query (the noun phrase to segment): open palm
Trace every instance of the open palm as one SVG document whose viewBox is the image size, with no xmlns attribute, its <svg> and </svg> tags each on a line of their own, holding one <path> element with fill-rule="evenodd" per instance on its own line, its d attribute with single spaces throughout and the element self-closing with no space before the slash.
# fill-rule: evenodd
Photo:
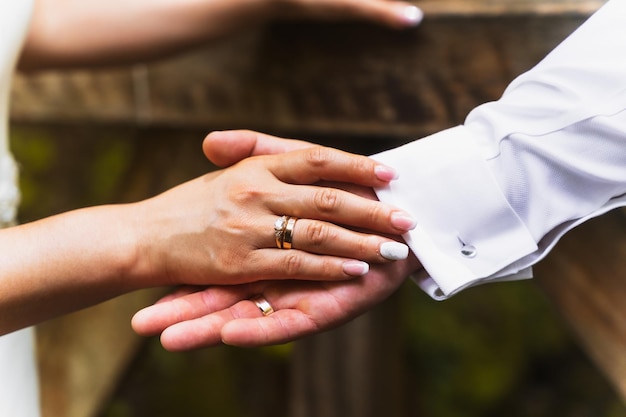
<svg viewBox="0 0 626 417">
<path fill-rule="evenodd" d="M 176 351 L 193 349 L 223 343 L 240 346 L 256 346 L 282 343 L 338 326 L 359 315 L 391 295 L 402 283 L 407 274 L 418 267 L 417 260 L 375 266 L 366 276 L 342 282 L 304 281 L 270 281 L 232 286 L 218 286 L 201 289 L 193 288 L 184 288 L 136 314 L 133 320 L 133 326 L 138 333 L 145 335 L 161 334 L 161 342 L 166 349 Z M 249 298 L 261 293 L 274 308 L 275 313 L 264 317 L 257 306 Z"/>
</svg>

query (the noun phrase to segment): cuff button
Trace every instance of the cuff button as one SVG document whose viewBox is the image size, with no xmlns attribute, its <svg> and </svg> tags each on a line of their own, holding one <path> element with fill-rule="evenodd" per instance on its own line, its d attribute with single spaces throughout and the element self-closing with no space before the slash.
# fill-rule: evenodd
<svg viewBox="0 0 626 417">
<path fill-rule="evenodd" d="M 461 255 L 467 258 L 473 258 L 476 256 L 477 252 L 476 248 L 474 246 L 465 244 L 461 249 Z"/>
</svg>

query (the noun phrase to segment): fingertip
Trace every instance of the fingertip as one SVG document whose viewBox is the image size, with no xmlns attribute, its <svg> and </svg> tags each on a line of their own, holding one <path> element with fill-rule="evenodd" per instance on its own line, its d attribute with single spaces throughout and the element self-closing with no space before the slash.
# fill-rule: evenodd
<svg viewBox="0 0 626 417">
<path fill-rule="evenodd" d="M 148 316 L 145 311 L 148 308 L 145 308 L 135 313 L 131 319 L 131 327 L 135 333 L 141 336 L 147 337 L 156 334 L 152 328 L 149 324 L 149 320 L 147 320 Z"/>
<path fill-rule="evenodd" d="M 223 344 L 233 346 L 244 346 L 241 340 L 241 333 L 239 323 L 233 322 L 228 322 L 224 324 L 221 330 L 221 340 Z"/>
<path fill-rule="evenodd" d="M 172 309 L 173 303 L 164 301 L 164 302 L 151 305 L 143 308 L 135 313 L 131 319 L 131 327 L 139 336 L 154 336 L 164 331 L 168 326 L 172 324 Z"/>
<path fill-rule="evenodd" d="M 202 145 L 202 149 L 204 154 L 209 160 L 219 166 L 217 159 L 219 159 L 219 155 L 216 154 L 219 147 L 219 143 L 218 143 L 221 139 L 221 131 L 213 131 L 206 136 L 203 141 Z"/>
<path fill-rule="evenodd" d="M 366 275 L 369 271 L 369 264 L 365 262 L 356 260 L 352 260 L 343 263 L 342 268 L 343 266 L 343 272 L 348 275 L 352 277 L 360 277 Z"/>
<path fill-rule="evenodd" d="M 229 131 L 213 131 L 206 136 L 202 144 L 203 152 L 208 159 L 216 165 L 220 167 L 224 167 L 229 166 L 251 155 L 256 145 L 257 138 L 254 132 L 246 130 L 231 130 Z"/>
<path fill-rule="evenodd" d="M 403 211 L 394 211 L 391 216 L 390 220 L 392 225 L 393 226 L 402 231 L 407 232 L 416 228 L 417 226 L 417 221 L 409 214 Z"/>
<path fill-rule="evenodd" d="M 207 337 L 204 339 L 205 344 L 200 343 L 193 338 L 193 333 L 191 333 L 185 329 L 186 325 L 173 325 L 163 330 L 160 337 L 160 342 L 164 349 L 170 352 L 181 352 L 196 349 L 202 346 L 210 346 L 211 339 Z"/>
<path fill-rule="evenodd" d="M 396 170 L 390 167 L 383 165 L 376 165 L 374 170 L 376 178 L 382 181 L 387 182 L 398 179 L 398 174 Z"/>
<path fill-rule="evenodd" d="M 178 352 L 186 350 L 181 348 L 179 342 L 175 336 L 170 336 L 170 328 L 167 328 L 161 333 L 160 338 L 160 343 L 164 349 L 170 352 Z"/>
<path fill-rule="evenodd" d="M 409 27 L 413 27 L 417 26 L 422 22 L 424 15 L 421 9 L 416 6 L 412 4 L 398 3 L 395 7 L 395 12 L 398 19 L 403 26 Z"/>
<path fill-rule="evenodd" d="M 235 320 L 225 323 L 221 330 L 221 342 L 227 345 L 239 347 L 254 347 L 263 346 L 268 344 L 267 335 L 259 324 L 258 319 L 252 318 Z"/>
<path fill-rule="evenodd" d="M 409 252 L 408 246 L 402 243 L 394 241 L 389 242 L 385 242 L 380 245 L 379 251 L 381 256 L 388 260 L 394 261 L 407 259 Z"/>
</svg>

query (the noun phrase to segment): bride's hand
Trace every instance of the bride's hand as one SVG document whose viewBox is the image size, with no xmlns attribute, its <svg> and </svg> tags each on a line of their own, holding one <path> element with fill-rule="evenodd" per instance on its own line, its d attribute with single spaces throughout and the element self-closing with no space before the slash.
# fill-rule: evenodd
<svg viewBox="0 0 626 417">
<path fill-rule="evenodd" d="M 371 188 L 385 184 L 395 176 L 393 171 L 366 157 L 317 146 L 281 154 L 249 158 L 226 169 L 211 173 L 172 189 L 154 198 L 137 204 L 134 232 L 139 242 L 137 269 L 138 275 L 152 282 L 167 284 L 234 284 L 257 280 L 281 279 L 334 280 L 364 275 L 368 269 L 368 262 L 377 263 L 406 257 L 409 249 L 394 240 L 377 235 L 360 233 L 338 225 L 373 230 L 382 235 L 399 235 L 411 228 L 413 223 L 404 212 L 384 204 L 335 188 L 313 185 L 325 180 L 355 183 Z M 293 242 L 290 250 L 277 248 L 274 223 L 284 215 L 299 219 L 283 237 Z"/>
</svg>

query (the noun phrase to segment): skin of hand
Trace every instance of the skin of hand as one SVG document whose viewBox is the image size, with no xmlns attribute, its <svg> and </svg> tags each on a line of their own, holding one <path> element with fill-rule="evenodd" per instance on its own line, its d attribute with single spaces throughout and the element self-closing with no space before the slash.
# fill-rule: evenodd
<svg viewBox="0 0 626 417">
<path fill-rule="evenodd" d="M 323 180 L 359 182 L 368 186 L 385 184 L 394 176 L 393 172 L 368 158 L 320 147 L 299 150 L 286 154 L 250 158 L 224 170 L 211 173 L 178 186 L 150 199 L 131 204 L 91 207 L 0 230 L 0 335 L 106 300 L 129 291 L 156 286 L 190 284 L 238 284 L 253 279 L 282 279 L 293 276 L 309 279 L 345 279 L 365 274 L 369 265 L 350 257 L 324 256 L 326 245 L 336 253 L 381 262 L 380 243 L 393 241 L 385 237 L 361 234 L 326 222 L 307 220 L 311 218 L 326 219 L 358 227 L 372 223 L 381 226 L 381 233 L 397 234 L 408 225 L 406 216 L 396 209 L 338 190 L 309 185 Z M 294 227 L 294 250 L 277 249 L 274 236 L 274 223 L 278 213 L 303 217 Z"/>
<path fill-rule="evenodd" d="M 142 258 L 151 264 L 143 275 L 151 277 L 168 270 L 168 284 L 234 284 L 261 279 L 295 278 L 300 279 L 345 279 L 366 274 L 368 265 L 360 261 L 385 262 L 380 252 L 382 244 L 394 241 L 386 237 L 360 233 L 341 227 L 336 224 L 372 229 L 384 234 L 400 234 L 412 228 L 414 224 L 403 211 L 341 190 L 313 185 L 322 181 L 335 181 L 357 183 L 365 186 L 382 185 L 393 178 L 394 172 L 368 158 L 323 147 L 312 147 L 281 154 L 248 158 L 226 169 L 209 174 L 168 191 L 152 201 L 145 202 L 140 216 L 151 220 L 138 228 L 141 242 L 148 242 Z M 274 222 L 282 215 L 299 217 L 293 231 L 293 246 L 291 250 L 278 249 L 274 238 Z"/>
<path fill-rule="evenodd" d="M 381 0 L 161 0 L 103 1 L 87 0 L 36 0 L 32 21 L 19 65 L 22 70 L 120 65 L 161 58 L 187 49 L 209 43 L 272 20 L 283 19 L 360 20 L 398 29 L 416 26 L 422 20 L 422 12 L 416 7 L 406 2 Z"/>
<path fill-rule="evenodd" d="M 381 265 L 374 265 L 367 275 L 353 280 L 337 282 L 316 281 L 267 281 L 235 286 L 189 287 L 182 288 L 136 314 L 131 322 L 136 332 L 145 336 L 160 334 L 163 346 L 168 350 L 180 351 L 216 345 L 222 343 L 240 346 L 258 346 L 288 342 L 307 335 L 335 327 L 357 316 L 388 297 L 401 285 L 407 275 L 421 267 L 418 260 L 412 254 L 407 260 Z M 217 165 L 227 166 L 250 155 L 279 153 L 314 146 L 307 142 L 281 139 L 253 131 L 212 132 L 206 139 L 203 145 L 204 153 Z M 268 316 L 263 316 L 257 306 L 249 299 L 260 293 L 272 306 L 275 312 Z M 346 189 L 365 197 L 377 199 L 371 188 L 345 185 Z"/>
</svg>

